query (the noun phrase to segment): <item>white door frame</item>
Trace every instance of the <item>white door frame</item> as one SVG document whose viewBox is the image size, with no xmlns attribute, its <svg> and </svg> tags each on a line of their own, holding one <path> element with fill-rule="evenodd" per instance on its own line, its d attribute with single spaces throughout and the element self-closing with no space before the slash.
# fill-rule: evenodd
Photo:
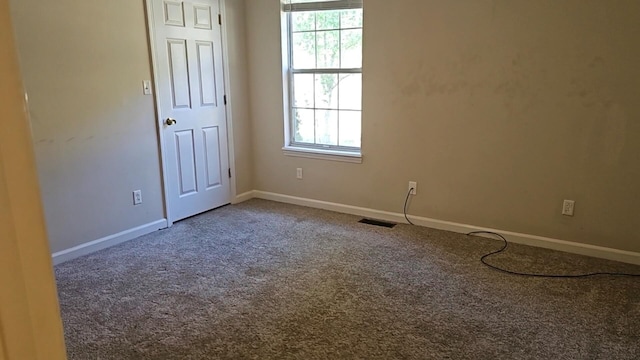
<svg viewBox="0 0 640 360">
<path fill-rule="evenodd" d="M 165 217 L 167 221 L 167 226 L 171 227 L 175 219 L 171 211 L 171 201 L 169 196 L 166 148 L 163 128 L 164 124 L 161 114 L 158 96 L 158 76 L 155 40 L 155 27 L 152 15 L 152 0 L 144 0 L 146 9 L 146 19 L 148 30 L 148 40 L 150 48 L 152 68 L 152 81 L 154 102 L 156 114 L 156 122 L 158 134 L 158 139 L 160 147 L 161 167 L 161 176 L 163 192 L 163 198 Z M 226 0 L 217 0 L 219 4 L 220 13 L 223 19 L 221 28 L 222 46 L 223 76 L 224 91 L 226 98 L 225 114 L 226 118 L 229 168 L 231 169 L 229 201 L 233 202 L 237 195 L 235 176 L 235 148 L 233 138 L 233 128 L 231 100 L 230 77 L 228 50 L 228 41 L 226 22 Z"/>
</svg>

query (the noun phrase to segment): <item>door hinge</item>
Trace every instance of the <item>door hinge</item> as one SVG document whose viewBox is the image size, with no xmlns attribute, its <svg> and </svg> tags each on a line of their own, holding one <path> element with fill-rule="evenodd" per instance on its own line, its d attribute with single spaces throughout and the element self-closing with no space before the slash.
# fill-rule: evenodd
<svg viewBox="0 0 640 360">
<path fill-rule="evenodd" d="M 227 105 L 227 96 L 225 95 L 224 94 L 223 99 L 224 105 Z"/>
<path fill-rule="evenodd" d="M 228 177 L 231 178 L 231 170 L 229 167 L 228 172 Z"/>
<path fill-rule="evenodd" d="M 219 25 L 222 25 L 222 19 L 221 14 L 218 14 L 218 19 Z"/>
</svg>

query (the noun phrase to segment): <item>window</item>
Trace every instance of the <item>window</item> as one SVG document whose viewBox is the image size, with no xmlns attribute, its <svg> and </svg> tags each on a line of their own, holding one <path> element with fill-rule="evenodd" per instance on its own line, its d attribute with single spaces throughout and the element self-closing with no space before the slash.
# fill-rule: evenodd
<svg viewBox="0 0 640 360">
<path fill-rule="evenodd" d="M 298 0 L 286 0 L 283 6 L 283 42 L 286 46 L 283 56 L 284 69 L 287 81 L 285 85 L 286 111 L 287 115 L 285 149 L 297 148 L 307 152 L 329 153 L 359 156 L 361 143 L 362 83 L 362 49 L 363 19 L 362 0 L 330 0 L 326 1 Z"/>
</svg>

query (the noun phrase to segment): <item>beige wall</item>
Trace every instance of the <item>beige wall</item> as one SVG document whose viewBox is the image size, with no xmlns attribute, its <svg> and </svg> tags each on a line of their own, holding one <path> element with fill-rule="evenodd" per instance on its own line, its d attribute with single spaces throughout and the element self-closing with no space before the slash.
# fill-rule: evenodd
<svg viewBox="0 0 640 360">
<path fill-rule="evenodd" d="M 21 0 L 12 2 L 12 13 L 25 85 L 29 100 L 36 155 L 52 251 L 55 252 L 164 218 L 161 193 L 160 164 L 153 98 L 142 94 L 141 80 L 151 79 L 151 71 L 143 1 L 116 0 L 110 1 L 63 1 Z M 136 189 L 142 189 L 144 204 L 133 207 L 132 191 Z"/>
<path fill-rule="evenodd" d="M 230 88 L 231 92 L 230 101 L 232 112 L 232 118 L 235 164 L 235 181 L 237 195 L 254 189 L 253 176 L 253 162 L 250 115 L 249 110 L 249 92 L 248 83 L 245 14 L 245 0 L 225 0 L 225 7 L 226 18 L 225 23 L 229 64 Z"/>
<path fill-rule="evenodd" d="M 152 77 L 152 73 L 145 18 L 145 4 L 144 0 L 76 1 L 13 0 L 11 4 L 23 76 L 29 99 L 36 155 L 52 251 L 56 252 L 153 222 L 164 217 L 158 137 L 153 96 L 142 95 L 142 81 Z M 243 17 L 244 5 L 242 1 L 227 0 L 230 65 L 236 162 L 236 186 L 239 193 L 252 189 L 249 119 L 246 101 L 247 95 Z M 132 190 L 142 189 L 144 203 L 140 206 L 132 206 Z"/>
<path fill-rule="evenodd" d="M 0 0 L 0 98 L 0 107 L 3 112 L 3 124 L 0 128 L 0 352 L 0 358 L 9 360 L 36 359 L 65 359 L 64 342 L 51 261 L 49 253 L 29 125 L 25 111 L 21 84 L 12 33 L 7 0 Z"/>
<path fill-rule="evenodd" d="M 639 1 L 525 0 L 430 1 L 420 0 L 365 0 L 363 107 L 363 165 L 282 156 L 283 137 L 278 0 L 247 0 L 249 64 L 256 189 L 266 191 L 401 213 L 408 180 L 418 181 L 418 192 L 409 212 L 420 216 L 640 252 L 640 238 L 636 227 L 640 214 L 636 203 L 640 197 L 640 84 Z M 562 199 L 576 200 L 575 217 L 565 217 L 560 214 Z M 304 167 L 304 181 L 295 180 L 295 167 Z"/>
<path fill-rule="evenodd" d="M 632 227 L 639 216 L 633 204 L 639 197 L 640 169 L 637 165 L 640 143 L 639 106 L 640 70 L 637 66 L 639 25 L 635 18 L 640 3 L 633 1 L 408 1 L 367 0 L 365 11 L 363 165 L 286 157 L 281 152 L 283 137 L 278 0 L 246 0 L 226 0 L 227 23 L 237 193 L 255 189 L 397 212 L 401 210 L 408 180 L 419 181 L 419 191 L 409 211 L 416 215 L 640 252 L 640 241 Z M 12 9 L 25 84 L 29 94 L 36 154 L 52 250 L 58 251 L 163 218 L 158 147 L 152 97 L 141 95 L 140 81 L 151 77 L 143 1 L 71 1 L 13 0 Z M 576 199 L 576 216 L 568 218 L 558 214 L 564 198 Z M 145 203 L 140 207 L 131 206 L 131 190 L 142 189 Z M 295 180 L 295 167 L 304 167 L 305 180 Z"/>
</svg>

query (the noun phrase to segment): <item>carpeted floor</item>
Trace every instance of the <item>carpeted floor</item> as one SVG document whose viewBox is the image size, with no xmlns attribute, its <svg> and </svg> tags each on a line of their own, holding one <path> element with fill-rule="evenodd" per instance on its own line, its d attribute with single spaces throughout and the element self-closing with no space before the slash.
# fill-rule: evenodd
<svg viewBox="0 0 640 360">
<path fill-rule="evenodd" d="M 390 229 L 357 223 L 355 216 L 253 199 L 243 204 L 228 206 L 177 223 L 172 227 L 55 267 L 69 359 L 640 359 L 640 278 L 602 277 L 578 279 L 545 279 L 511 276 L 486 268 L 478 260 L 481 255 L 502 245 L 498 241 L 402 224 Z M 518 270 L 566 272 L 601 271 L 640 272 L 640 267 L 512 244 L 507 252 L 491 262 Z"/>
</svg>

